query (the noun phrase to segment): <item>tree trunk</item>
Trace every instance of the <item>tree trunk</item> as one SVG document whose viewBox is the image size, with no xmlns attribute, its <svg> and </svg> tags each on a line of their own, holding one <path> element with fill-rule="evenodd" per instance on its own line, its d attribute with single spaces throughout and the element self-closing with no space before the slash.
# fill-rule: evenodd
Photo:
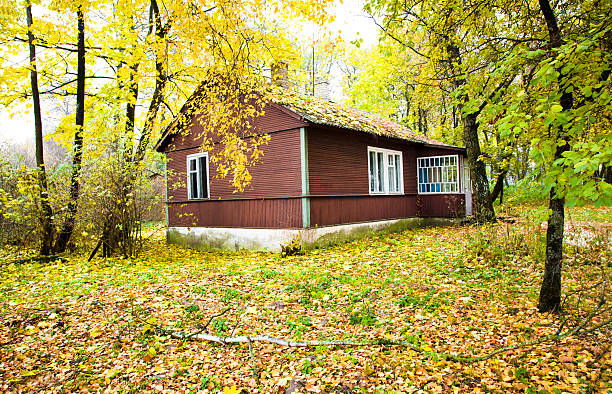
<svg viewBox="0 0 612 394">
<path fill-rule="evenodd" d="M 493 189 L 491 193 L 491 201 L 493 202 L 499 197 L 503 196 L 503 193 L 504 181 L 508 171 L 504 170 L 499 173 L 497 177 L 496 182 Z M 502 203 L 501 199 L 499 203 Z"/>
<path fill-rule="evenodd" d="M 468 114 L 463 114 L 464 105 L 469 102 L 468 94 L 462 93 L 457 104 L 457 109 L 462 120 L 463 126 L 463 140 L 467 153 L 467 160 L 471 171 L 474 202 L 474 217 L 477 222 L 495 222 L 496 219 L 491 198 L 485 164 L 480 158 L 481 154 L 481 150 L 479 142 L 477 117 L 479 112 Z M 465 75 L 462 71 L 457 69 L 456 65 L 461 65 L 461 55 L 458 47 L 449 41 L 447 48 L 449 57 L 448 62 L 453 76 L 452 81 L 455 89 L 461 89 L 466 83 Z"/>
<path fill-rule="evenodd" d="M 48 198 L 48 186 L 44 161 L 43 149 L 42 122 L 40 102 L 40 95 L 38 85 L 38 76 L 36 60 L 36 47 L 34 43 L 34 38 L 32 30 L 33 21 L 31 4 L 28 0 L 26 4 L 26 11 L 28 30 L 28 36 L 31 84 L 35 125 L 35 142 L 37 173 L 40 192 L 41 210 L 41 218 L 40 216 L 42 230 L 40 251 L 40 255 L 47 256 L 51 254 L 53 245 L 53 222 L 52 218 L 53 214 Z"/>
<path fill-rule="evenodd" d="M 167 76 L 165 70 L 165 51 L 160 51 L 156 46 L 155 61 L 155 71 L 156 81 L 152 99 L 147 112 L 142 132 L 132 160 L 135 163 L 140 163 L 144 158 L 157 116 L 164 97 L 164 91 L 167 80 Z M 152 0 L 151 3 L 155 20 L 155 30 L 156 40 L 158 43 L 165 42 L 167 34 L 171 26 L 171 20 L 162 25 L 161 17 L 156 0 Z"/>
<path fill-rule="evenodd" d="M 140 229 L 140 217 L 129 208 L 135 206 L 135 187 L 139 174 L 139 168 L 143 163 L 158 113 L 164 98 L 164 92 L 167 81 L 166 68 L 166 50 L 159 48 L 160 43 L 165 42 L 168 32 L 172 25 L 170 20 L 163 24 L 157 2 L 156 0 L 151 0 L 148 36 L 154 32 L 157 44 L 155 48 L 155 86 L 152 98 L 146 114 L 145 121 L 138 142 L 135 147 L 125 145 L 124 156 L 117 191 L 117 202 L 112 212 L 108 214 L 104 227 L 102 236 L 103 244 L 103 256 L 108 257 L 121 249 L 126 258 L 134 252 L 134 242 L 133 235 L 137 236 Z M 138 96 L 139 88 L 135 77 L 138 70 L 138 64 L 130 65 L 130 76 L 128 88 L 130 92 L 130 100 L 126 107 L 126 123 L 125 128 L 127 136 L 131 137 L 134 133 L 135 111 L 135 102 Z M 130 137 L 125 141 L 131 141 Z"/>
<path fill-rule="evenodd" d="M 70 199 L 67 209 L 67 216 L 61 229 L 54 247 L 56 253 L 61 253 L 65 251 L 74 229 L 79 197 L 81 165 L 83 148 L 83 130 L 85 114 L 85 28 L 84 17 L 82 6 L 79 6 L 77 13 L 78 25 L 77 64 L 77 84 L 75 124 L 76 126 L 74 138 L 72 170 L 70 188 Z"/>
<path fill-rule="evenodd" d="M 549 208 L 551 212 L 549 216 L 546 243 L 546 257 L 543 282 L 540 290 L 538 308 L 539 312 L 558 312 L 560 307 L 561 297 L 561 277 L 563 252 L 562 251 L 564 231 L 564 207 L 565 199 L 556 197 L 556 188 L 552 188 L 550 194 Z M 562 157 L 563 147 L 558 147 L 555 154 L 555 160 Z"/>
<path fill-rule="evenodd" d="M 550 211 L 547 234 L 546 257 L 544 275 L 539 297 L 538 310 L 542 312 L 558 312 L 560 308 L 561 296 L 561 275 L 563 254 L 564 218 L 564 210 L 565 198 L 557 196 L 557 189 L 554 185 L 550 192 L 549 207 Z M 559 48 L 563 43 L 554 12 L 551 8 L 548 0 L 539 0 L 540 9 L 545 19 L 549 33 L 550 47 Z M 553 161 L 563 158 L 563 153 L 568 151 L 570 147 L 562 127 L 558 129 L 558 138 L 562 139 L 563 144 L 557 146 Z M 573 94 L 564 90 L 560 99 L 560 103 L 564 111 L 573 108 Z M 564 76 L 562 72 L 558 77 L 560 87 Z"/>
<path fill-rule="evenodd" d="M 477 222 L 483 223 L 486 222 L 495 222 L 496 218 L 489 189 L 489 183 L 484 162 L 480 160 L 481 152 L 478 135 L 478 124 L 476 120 L 477 114 L 468 114 L 463 117 L 463 141 L 467 151 L 467 160 L 471 171 L 474 201 L 474 216 Z M 459 107 L 460 112 L 463 106 L 461 103 Z"/>
</svg>

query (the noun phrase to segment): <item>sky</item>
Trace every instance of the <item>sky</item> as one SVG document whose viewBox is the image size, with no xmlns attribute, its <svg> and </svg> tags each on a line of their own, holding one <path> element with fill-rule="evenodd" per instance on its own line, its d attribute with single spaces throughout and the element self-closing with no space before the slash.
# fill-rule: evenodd
<svg viewBox="0 0 612 394">
<path fill-rule="evenodd" d="M 361 37 L 363 39 L 362 48 L 366 48 L 376 43 L 377 37 L 377 27 L 374 23 L 362 10 L 363 0 L 345 0 L 341 4 L 339 1 L 331 8 L 331 12 L 335 13 L 336 19 L 329 29 L 333 32 L 340 32 L 341 36 L 347 43 Z M 0 141 L 11 143 L 21 144 L 29 140 L 33 140 L 34 130 L 33 116 L 31 110 L 24 104 L 9 109 L 3 108 L 0 111 Z M 47 104 L 43 102 L 43 124 L 44 132 L 53 131 L 47 129 L 53 127 L 57 124 L 56 120 L 50 121 L 52 116 Z M 311 36 L 313 31 L 303 31 L 305 35 Z"/>
</svg>

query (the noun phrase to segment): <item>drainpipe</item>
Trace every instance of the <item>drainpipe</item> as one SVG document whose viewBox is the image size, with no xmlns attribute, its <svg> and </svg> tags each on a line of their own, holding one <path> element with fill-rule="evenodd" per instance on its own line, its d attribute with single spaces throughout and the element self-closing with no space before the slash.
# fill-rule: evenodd
<svg viewBox="0 0 612 394">
<path fill-rule="evenodd" d="M 168 185 L 167 178 L 168 180 L 167 173 L 167 155 L 164 155 L 164 177 L 165 197 L 164 203 L 165 207 L 165 214 L 166 224 L 168 228 L 169 226 L 169 219 L 168 198 Z"/>
<path fill-rule="evenodd" d="M 309 183 L 308 160 L 308 147 L 307 132 L 305 126 L 300 129 L 300 144 L 301 166 L 302 203 L 302 210 L 303 228 L 310 228 L 310 212 Z"/>
</svg>

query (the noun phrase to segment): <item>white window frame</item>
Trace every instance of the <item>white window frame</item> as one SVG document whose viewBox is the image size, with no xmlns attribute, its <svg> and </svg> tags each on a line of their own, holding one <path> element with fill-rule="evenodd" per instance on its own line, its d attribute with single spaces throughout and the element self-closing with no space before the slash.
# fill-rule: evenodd
<svg viewBox="0 0 612 394">
<path fill-rule="evenodd" d="M 192 154 L 188 155 L 186 159 L 187 185 L 187 190 L 188 200 L 195 200 L 210 199 L 210 178 L 209 174 L 210 170 L 209 160 L 209 156 L 207 152 L 200 153 Z M 206 157 L 206 173 L 207 195 L 204 197 L 195 197 L 191 195 L 190 175 L 195 172 L 197 181 L 198 196 L 202 186 L 202 180 L 200 176 L 200 162 L 198 159 L 202 157 Z M 196 167 L 195 171 L 192 171 L 190 167 L 190 161 L 195 159 Z"/>
<path fill-rule="evenodd" d="M 368 146 L 367 151 L 368 173 L 368 186 L 369 194 L 374 195 L 399 195 L 404 194 L 403 169 L 403 155 L 401 151 L 387 149 L 370 146 Z M 371 191 L 371 185 L 372 181 L 371 177 L 372 171 L 371 172 L 370 154 L 371 152 L 378 153 L 383 153 L 383 191 Z M 388 158 L 392 155 L 399 155 L 399 184 L 398 191 L 389 191 L 389 165 Z"/>
<path fill-rule="evenodd" d="M 471 193 L 472 191 L 471 171 L 467 162 L 467 158 L 463 158 L 462 161 L 462 169 L 463 167 L 462 180 L 463 190 Z"/>
<path fill-rule="evenodd" d="M 461 194 L 462 192 L 459 187 L 459 184 L 461 173 L 460 174 L 459 155 L 444 155 L 442 156 L 429 156 L 417 157 L 417 169 L 416 173 L 417 179 L 417 192 L 422 195 L 433 194 Z M 431 168 L 436 181 L 434 182 L 421 182 L 420 171 L 422 169 L 430 169 Z M 440 183 L 440 191 L 422 191 L 421 185 L 432 185 L 436 185 Z M 456 171 L 456 176 L 454 181 L 448 181 L 448 172 L 446 169 L 455 167 Z M 437 158 L 440 163 L 444 162 L 446 158 L 454 158 L 454 164 L 447 165 L 445 164 L 441 164 L 435 165 L 435 161 Z M 422 160 L 434 160 L 434 166 L 422 166 Z M 449 191 L 445 191 L 444 185 L 448 185 L 455 190 Z M 436 170 L 440 168 L 440 172 Z M 427 178 L 429 179 L 429 174 Z"/>
</svg>

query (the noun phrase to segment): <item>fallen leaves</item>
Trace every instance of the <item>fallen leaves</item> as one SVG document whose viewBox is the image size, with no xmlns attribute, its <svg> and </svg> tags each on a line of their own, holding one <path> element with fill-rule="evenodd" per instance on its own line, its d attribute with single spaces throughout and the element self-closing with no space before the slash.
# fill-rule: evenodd
<svg viewBox="0 0 612 394">
<path fill-rule="evenodd" d="M 106 387 L 134 391 L 283 392 L 291 386 L 309 392 L 419 392 L 552 391 L 607 390 L 611 382 L 610 336 L 600 333 L 508 351 L 468 366 L 442 358 L 439 353 L 478 355 L 525 340 L 534 340 L 555 332 L 558 322 L 554 316 L 538 314 L 535 308 L 541 267 L 524 257 L 511 256 L 511 264 L 503 263 L 503 253 L 472 261 L 466 250 L 477 236 L 478 228 L 462 227 L 415 230 L 366 239 L 285 259 L 266 253 L 206 253 L 155 242 L 135 260 L 112 259 L 87 261 L 75 255 L 67 263 L 7 265 L 1 267 L 0 383 L 2 391 L 101 391 Z M 270 335 L 292 340 L 367 339 L 380 338 L 398 339 L 420 346 L 425 352 L 381 346 L 346 348 L 327 346 L 305 349 L 287 349 L 268 344 L 252 343 L 261 385 L 256 385 L 247 344 L 219 345 L 179 340 L 155 333 L 157 326 L 184 332 L 204 331 L 216 335 Z M 572 264 L 564 273 L 564 289 L 573 289 L 594 279 L 591 266 Z"/>
</svg>

